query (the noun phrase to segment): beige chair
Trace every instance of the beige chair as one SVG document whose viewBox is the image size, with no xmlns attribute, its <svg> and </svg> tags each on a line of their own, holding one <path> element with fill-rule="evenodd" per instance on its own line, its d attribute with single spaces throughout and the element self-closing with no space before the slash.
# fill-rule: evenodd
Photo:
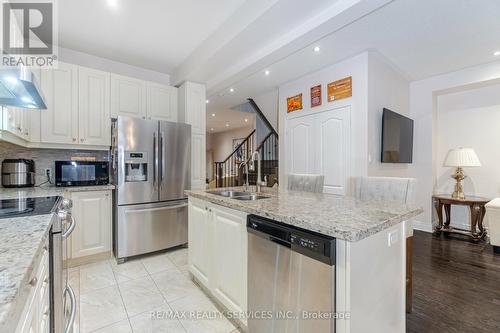
<svg viewBox="0 0 500 333">
<path fill-rule="evenodd" d="M 324 176 L 315 174 L 288 174 L 288 182 L 287 187 L 289 191 L 297 191 L 306 192 L 321 193 L 323 192 L 324 182 Z"/>
<path fill-rule="evenodd" d="M 416 180 L 412 178 L 378 177 L 360 177 L 354 179 L 354 196 L 362 200 L 373 201 L 386 201 L 410 205 L 415 204 L 416 186 Z M 409 314 L 412 309 L 412 276 L 413 240 L 413 229 L 411 221 L 405 221 L 406 245 L 406 294 L 406 310 Z"/>
</svg>

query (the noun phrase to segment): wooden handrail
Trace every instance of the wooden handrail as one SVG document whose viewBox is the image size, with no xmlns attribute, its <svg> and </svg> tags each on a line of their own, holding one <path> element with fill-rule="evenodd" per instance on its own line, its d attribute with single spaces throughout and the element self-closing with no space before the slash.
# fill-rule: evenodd
<svg viewBox="0 0 500 333">
<path fill-rule="evenodd" d="M 240 149 L 242 145 L 249 141 L 249 138 L 255 133 L 255 129 L 243 140 L 225 160 L 221 162 L 215 162 L 218 163 L 224 163 L 230 159 L 233 154 L 234 154 Z"/>
</svg>

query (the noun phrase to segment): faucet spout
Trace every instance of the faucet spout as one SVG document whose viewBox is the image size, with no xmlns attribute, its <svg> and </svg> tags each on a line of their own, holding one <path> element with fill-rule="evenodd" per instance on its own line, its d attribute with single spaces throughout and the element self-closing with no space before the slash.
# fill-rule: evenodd
<svg viewBox="0 0 500 333">
<path fill-rule="evenodd" d="M 261 158 L 260 154 L 257 150 L 255 151 L 254 151 L 251 158 L 252 160 L 252 164 L 254 164 L 256 159 L 257 159 L 257 175 L 256 186 L 257 192 L 261 192 L 261 187 L 262 185 L 266 185 L 266 183 L 262 181 L 261 172 Z"/>
</svg>

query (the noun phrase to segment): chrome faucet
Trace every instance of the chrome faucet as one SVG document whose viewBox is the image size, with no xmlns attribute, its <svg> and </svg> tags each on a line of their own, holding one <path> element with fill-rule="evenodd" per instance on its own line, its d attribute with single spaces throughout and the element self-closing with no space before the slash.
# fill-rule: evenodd
<svg viewBox="0 0 500 333">
<path fill-rule="evenodd" d="M 244 165 L 245 167 L 246 177 L 246 181 L 243 185 L 243 188 L 245 192 L 248 191 L 249 187 L 249 175 L 248 160 L 246 160 L 242 162 L 239 167 L 242 168 Z"/>
<path fill-rule="evenodd" d="M 256 186 L 256 190 L 257 192 L 261 192 L 261 186 L 266 186 L 267 184 L 267 182 L 261 180 L 261 158 L 260 154 L 257 150 L 255 151 L 254 151 L 251 158 L 252 160 L 252 165 L 251 170 L 253 171 L 255 168 L 255 157 L 257 157 L 257 173 Z"/>
</svg>

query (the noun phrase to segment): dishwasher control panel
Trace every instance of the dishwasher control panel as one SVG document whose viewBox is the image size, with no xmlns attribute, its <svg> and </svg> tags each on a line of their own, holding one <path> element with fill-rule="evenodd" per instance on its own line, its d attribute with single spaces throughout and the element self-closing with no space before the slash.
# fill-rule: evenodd
<svg viewBox="0 0 500 333">
<path fill-rule="evenodd" d="M 323 244 L 321 243 L 306 237 L 297 235 L 295 234 L 291 234 L 291 243 L 301 247 L 303 247 L 316 252 L 323 252 Z"/>
</svg>

